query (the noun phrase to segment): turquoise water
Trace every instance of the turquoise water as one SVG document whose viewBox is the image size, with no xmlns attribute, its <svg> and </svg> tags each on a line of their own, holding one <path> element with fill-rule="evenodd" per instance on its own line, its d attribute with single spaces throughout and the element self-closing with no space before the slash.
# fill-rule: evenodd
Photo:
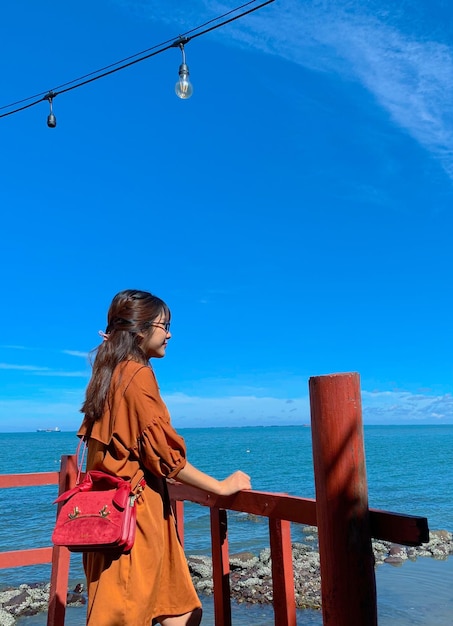
<svg viewBox="0 0 453 626">
<path fill-rule="evenodd" d="M 453 426 L 365 426 L 365 443 L 370 507 L 426 516 L 431 529 L 453 530 Z M 245 427 L 241 428 L 213 428 L 180 430 L 187 443 L 189 460 L 201 469 L 222 478 L 236 469 L 242 469 L 251 475 L 254 489 L 265 491 L 284 492 L 305 497 L 315 497 L 310 429 L 303 427 Z M 377 568 L 379 623 L 400 626 L 408 624 L 441 625 L 450 623 L 453 606 L 452 595 L 447 580 L 452 580 L 452 559 L 442 562 L 424 558 L 397 568 L 386 565 Z M 55 511 L 51 503 L 56 496 L 56 486 L 0 490 L 0 509 L 3 515 L 0 530 L 0 551 L 49 545 Z M 75 433 L 17 433 L 0 434 L 0 474 L 59 470 L 60 455 L 74 453 L 77 443 Z M 232 512 L 229 516 L 229 543 L 231 552 L 246 550 L 258 551 L 268 545 L 268 528 L 266 520 L 251 522 Z M 186 553 L 209 553 L 209 514 L 201 507 L 188 504 L 185 511 L 185 535 Z M 35 566 L 0 571 L 1 585 L 49 580 L 50 566 Z M 272 624 L 272 615 L 266 607 L 241 607 L 234 608 L 235 624 Z M 320 614 L 306 611 L 300 614 L 298 624 L 321 624 Z M 74 555 L 71 561 L 71 580 L 83 579 L 80 556 Z M 73 609 L 68 612 L 68 624 L 83 624 L 83 609 Z M 209 614 L 210 600 L 206 599 L 204 624 L 213 623 Z M 36 616 L 20 624 L 45 624 Z M 293 540 L 299 540 L 296 526 L 293 530 Z"/>
</svg>

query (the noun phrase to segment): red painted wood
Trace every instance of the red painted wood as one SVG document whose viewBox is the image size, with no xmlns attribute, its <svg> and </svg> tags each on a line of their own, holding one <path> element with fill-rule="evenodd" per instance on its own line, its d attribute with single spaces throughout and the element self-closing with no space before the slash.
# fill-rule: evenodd
<svg viewBox="0 0 453 626">
<path fill-rule="evenodd" d="M 361 408 L 360 386 L 358 373 L 314 377 L 309 379 L 313 450 L 321 575 L 323 626 L 377 626 L 377 614 L 374 560 L 371 544 Z"/>
<path fill-rule="evenodd" d="M 52 552 L 51 581 L 47 619 L 47 626 L 64 626 L 66 610 L 68 585 L 70 561 L 70 553 L 67 548 L 60 546 L 54 546 Z"/>
<path fill-rule="evenodd" d="M 285 519 L 300 523 L 311 525 L 316 525 L 316 504 L 314 499 L 308 499 L 280 494 L 255 491 L 244 491 L 231 496 L 218 496 L 181 483 L 176 483 L 169 485 L 170 496 L 176 500 L 188 500 L 212 508 L 221 508 L 228 510 L 240 511 L 265 517 L 271 517 L 279 519 Z"/>
<path fill-rule="evenodd" d="M 223 508 L 227 510 L 234 510 L 276 519 L 283 519 L 298 523 L 317 526 L 316 500 L 278 494 L 255 491 L 242 492 L 230 497 L 218 496 L 178 483 L 169 485 L 170 496 L 176 500 L 185 500 L 197 503 L 203 506 Z M 406 545 L 415 546 L 427 541 L 429 537 L 428 525 L 426 517 L 415 516 L 370 509 L 370 520 L 373 537 Z"/>
<path fill-rule="evenodd" d="M 52 564 L 47 622 L 47 626 L 64 626 L 65 621 L 70 559 L 70 553 L 68 549 L 64 547 L 54 546 L 52 554 Z M 76 455 L 61 456 L 61 467 L 59 479 L 59 486 L 58 495 L 74 486 L 77 478 L 77 460 Z M 56 513 L 57 515 L 62 503 L 58 507 Z"/>
<path fill-rule="evenodd" d="M 269 522 L 270 544 L 272 564 L 273 598 L 274 614 L 275 626 L 296 626 L 296 612 L 295 597 L 294 574 L 293 566 L 290 522 L 276 519 L 270 517 Z"/>
<path fill-rule="evenodd" d="M 429 541 L 429 530 L 427 518 L 423 517 L 407 515 L 385 511 L 370 509 L 370 524 L 371 536 L 375 538 L 400 544 L 410 546 L 418 546 Z"/>
<path fill-rule="evenodd" d="M 48 547 L 39 548 L 24 550 L 4 552 L 0 552 L 0 569 L 27 566 L 32 565 L 49 563 L 51 560 L 52 548 Z"/>
<path fill-rule="evenodd" d="M 45 472 L 41 473 L 19 474 L 4 475 L 0 475 L 0 488 L 6 488 L 30 486 L 37 486 L 53 484 L 58 484 L 59 478 L 59 472 Z"/>
<path fill-rule="evenodd" d="M 184 501 L 176 500 L 171 501 L 172 510 L 173 510 L 176 522 L 178 536 L 182 547 L 184 548 Z"/>
<path fill-rule="evenodd" d="M 211 527 L 212 556 L 213 574 L 214 596 L 214 604 L 215 626 L 231 626 L 230 580 L 229 579 L 230 572 L 227 527 L 227 514 L 225 510 L 216 508 L 210 509 Z"/>
</svg>

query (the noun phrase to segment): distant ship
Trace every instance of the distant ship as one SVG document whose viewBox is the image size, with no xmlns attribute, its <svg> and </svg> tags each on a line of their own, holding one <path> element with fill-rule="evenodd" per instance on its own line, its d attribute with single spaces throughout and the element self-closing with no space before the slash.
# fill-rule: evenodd
<svg viewBox="0 0 453 626">
<path fill-rule="evenodd" d="M 61 432 L 61 430 L 58 426 L 54 428 L 41 429 L 37 429 L 37 432 Z"/>
</svg>

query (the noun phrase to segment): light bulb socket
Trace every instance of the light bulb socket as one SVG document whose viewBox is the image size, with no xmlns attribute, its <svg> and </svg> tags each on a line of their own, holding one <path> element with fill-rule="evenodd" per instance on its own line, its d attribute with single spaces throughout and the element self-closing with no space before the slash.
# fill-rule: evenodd
<svg viewBox="0 0 453 626">
<path fill-rule="evenodd" d="M 54 92 L 51 91 L 47 94 L 46 99 L 48 100 L 49 104 L 50 110 L 49 114 L 47 118 L 47 126 L 50 128 L 55 128 L 57 124 L 56 117 L 53 112 L 53 99 L 55 96 Z"/>
<path fill-rule="evenodd" d="M 180 77 L 185 76 L 189 76 L 189 69 L 187 64 L 186 63 L 182 63 L 179 67 L 179 75 Z"/>
<path fill-rule="evenodd" d="M 175 86 L 175 92 L 178 97 L 179 98 L 184 100 L 190 98 L 193 92 L 193 88 L 189 78 L 189 68 L 186 62 L 184 48 L 184 43 L 180 40 L 178 44 L 181 50 L 182 56 L 182 62 L 179 67 L 179 79 Z"/>
<path fill-rule="evenodd" d="M 47 126 L 50 128 L 55 128 L 57 124 L 56 117 L 53 113 L 52 113 L 48 115 L 47 120 Z"/>
</svg>

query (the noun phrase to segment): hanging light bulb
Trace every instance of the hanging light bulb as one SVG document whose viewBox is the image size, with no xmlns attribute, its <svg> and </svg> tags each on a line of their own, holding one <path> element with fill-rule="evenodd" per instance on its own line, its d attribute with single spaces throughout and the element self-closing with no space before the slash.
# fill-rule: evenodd
<svg viewBox="0 0 453 626">
<path fill-rule="evenodd" d="M 175 92 L 178 97 L 182 99 L 187 99 L 191 97 L 193 92 L 193 87 L 189 79 L 189 69 L 186 63 L 184 45 L 182 42 L 179 42 L 179 46 L 181 50 L 182 54 L 182 62 L 179 68 L 179 79 L 175 86 Z"/>
<path fill-rule="evenodd" d="M 56 117 L 53 112 L 53 99 L 55 94 L 53 92 L 49 92 L 49 93 L 46 97 L 49 102 L 50 108 L 50 112 L 47 118 L 47 126 L 50 128 L 55 128 L 57 124 Z"/>
</svg>

